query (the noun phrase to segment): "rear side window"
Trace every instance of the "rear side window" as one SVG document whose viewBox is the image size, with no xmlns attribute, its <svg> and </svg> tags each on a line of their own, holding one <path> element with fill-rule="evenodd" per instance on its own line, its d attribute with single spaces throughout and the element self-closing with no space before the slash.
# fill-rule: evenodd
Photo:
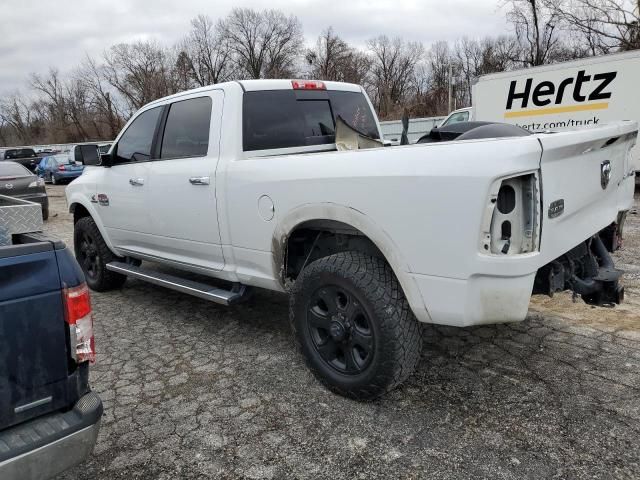
<svg viewBox="0 0 640 480">
<path fill-rule="evenodd" d="M 167 118 L 163 136 L 160 157 L 164 159 L 206 156 L 208 149 L 212 102 L 210 97 L 202 97 L 182 101 L 171 104 Z"/>
<path fill-rule="evenodd" d="M 151 155 L 151 148 L 156 127 L 162 108 L 163 107 L 156 107 L 142 113 L 134 120 L 121 137 L 117 145 L 117 162 L 123 162 L 142 161 L 150 159 Z"/>
<path fill-rule="evenodd" d="M 264 91 L 246 92 L 243 97 L 243 151 L 249 151 L 307 146 L 311 145 L 330 144 L 335 142 L 335 119 L 340 115 L 350 125 L 366 135 L 378 139 L 377 126 L 366 99 L 361 93 L 355 92 L 274 90 Z"/>
</svg>

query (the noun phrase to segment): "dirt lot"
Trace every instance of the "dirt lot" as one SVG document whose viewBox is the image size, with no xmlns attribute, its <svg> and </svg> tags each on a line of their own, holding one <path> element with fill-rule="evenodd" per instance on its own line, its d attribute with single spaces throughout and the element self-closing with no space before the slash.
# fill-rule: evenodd
<svg viewBox="0 0 640 480">
<path fill-rule="evenodd" d="M 518 324 L 462 329 L 427 327 L 424 333 L 425 347 L 419 369 L 404 387 L 373 403 L 358 403 L 330 394 L 314 380 L 294 351 L 287 323 L 287 298 L 281 295 L 260 291 L 250 302 L 229 309 L 130 279 L 122 291 L 93 295 L 98 360 L 91 373 L 92 385 L 105 402 L 105 416 L 93 459 L 60 477 L 65 479 L 142 478 L 466 478 L 640 478 L 640 222 L 640 194 L 636 194 L 636 211 L 629 216 L 624 249 L 616 255 L 618 266 L 626 270 L 627 302 L 616 309 L 591 308 L 564 295 L 532 301 L 528 319 Z M 51 187 L 52 215 L 46 229 L 71 244 L 72 222 L 64 207 L 63 187 Z"/>
</svg>

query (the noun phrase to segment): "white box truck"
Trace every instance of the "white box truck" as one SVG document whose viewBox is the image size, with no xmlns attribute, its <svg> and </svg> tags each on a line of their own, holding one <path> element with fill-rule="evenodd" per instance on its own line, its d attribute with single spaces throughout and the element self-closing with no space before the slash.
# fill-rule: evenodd
<svg viewBox="0 0 640 480">
<path fill-rule="evenodd" d="M 638 50 L 519 70 L 486 75 L 479 78 L 472 91 L 472 109 L 460 109 L 453 112 L 443 121 L 442 126 L 458 119 L 471 120 L 504 122 L 517 125 L 531 131 L 563 130 L 602 125 L 613 121 L 626 120 L 640 121 L 640 50 Z M 640 149 L 637 145 L 632 152 L 633 159 L 631 164 L 633 169 L 640 170 Z"/>
</svg>

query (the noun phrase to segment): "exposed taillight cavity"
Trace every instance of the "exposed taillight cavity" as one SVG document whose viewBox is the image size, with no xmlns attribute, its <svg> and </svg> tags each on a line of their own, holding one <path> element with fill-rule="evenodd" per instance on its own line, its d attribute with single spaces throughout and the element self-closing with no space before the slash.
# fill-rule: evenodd
<svg viewBox="0 0 640 480">
<path fill-rule="evenodd" d="M 88 287 L 85 283 L 75 287 L 63 289 L 63 294 L 65 309 L 65 319 L 68 325 L 70 336 L 71 351 L 74 358 L 77 363 L 81 363 L 86 361 L 95 362 L 95 346 L 93 330 L 93 320 Z"/>
<path fill-rule="evenodd" d="M 298 90 L 326 90 L 326 86 L 323 81 L 307 80 L 293 80 L 291 81 L 293 89 Z"/>
<path fill-rule="evenodd" d="M 483 224 L 481 247 L 485 254 L 508 255 L 522 254 L 537 251 L 539 247 L 540 227 L 539 213 L 540 199 L 540 193 L 538 185 L 538 176 L 535 172 L 498 181 L 493 185 L 491 194 L 489 199 Z"/>
</svg>

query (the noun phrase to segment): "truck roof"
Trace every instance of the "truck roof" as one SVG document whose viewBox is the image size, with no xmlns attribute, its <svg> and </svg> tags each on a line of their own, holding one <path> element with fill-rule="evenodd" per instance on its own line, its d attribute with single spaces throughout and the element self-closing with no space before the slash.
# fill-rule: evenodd
<svg viewBox="0 0 640 480">
<path fill-rule="evenodd" d="M 582 67 L 591 64 L 604 63 L 608 62 L 640 57 L 640 49 L 628 52 L 623 52 L 584 58 L 542 66 L 522 68 L 522 69 L 501 72 L 484 75 L 478 78 L 478 82 L 489 80 L 519 76 L 563 69 L 567 68 Z"/>
<path fill-rule="evenodd" d="M 239 85 L 243 91 L 280 90 L 293 89 L 292 81 L 305 82 L 311 82 L 316 80 L 282 79 L 255 79 L 251 80 L 242 80 L 219 83 L 184 91 L 152 101 L 144 106 L 143 108 L 171 99 L 200 92 L 205 92 L 214 89 L 220 89 L 237 88 Z M 340 91 L 363 92 L 362 87 L 356 84 L 350 83 L 330 81 L 322 81 L 327 90 Z"/>
</svg>

